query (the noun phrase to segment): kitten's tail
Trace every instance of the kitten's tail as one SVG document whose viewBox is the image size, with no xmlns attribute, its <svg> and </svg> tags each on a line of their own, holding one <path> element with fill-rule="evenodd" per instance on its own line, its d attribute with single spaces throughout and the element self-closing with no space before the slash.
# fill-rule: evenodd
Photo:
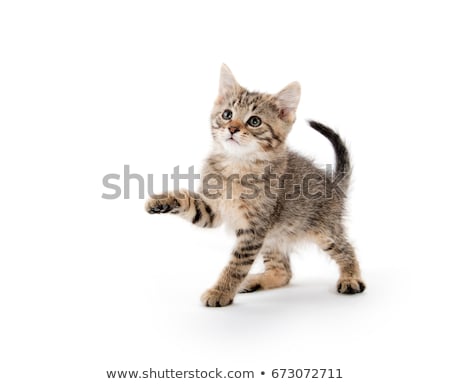
<svg viewBox="0 0 450 384">
<path fill-rule="evenodd" d="M 338 177 L 342 177 L 342 185 L 347 189 L 349 182 L 351 173 L 351 169 L 350 158 L 349 153 L 343 141 L 337 133 L 330 128 L 320 123 L 315 121 L 309 120 L 308 122 L 312 128 L 320 133 L 328 139 L 331 143 L 334 149 L 336 158 L 336 168 L 335 173 Z"/>
</svg>

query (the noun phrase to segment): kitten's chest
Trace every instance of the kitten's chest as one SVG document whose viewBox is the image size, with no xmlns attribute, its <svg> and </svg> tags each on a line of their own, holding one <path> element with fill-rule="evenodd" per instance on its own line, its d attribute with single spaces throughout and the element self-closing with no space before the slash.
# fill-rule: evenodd
<svg viewBox="0 0 450 384">
<path fill-rule="evenodd" d="M 203 183 L 203 192 L 208 195 L 212 195 L 224 205 L 230 208 L 235 207 L 241 207 L 243 201 L 257 199 L 264 183 L 264 178 L 260 171 L 256 170 L 228 167 L 218 172 L 209 172 L 204 176 Z"/>
<path fill-rule="evenodd" d="M 233 227 L 241 228 L 254 210 L 262 196 L 261 192 L 263 189 L 263 177 L 260 171 L 255 169 L 248 169 L 237 167 L 223 167 L 219 170 L 215 169 L 206 169 L 203 175 L 202 186 L 202 192 L 208 199 L 213 200 L 225 221 Z"/>
<path fill-rule="evenodd" d="M 233 180 L 226 183 L 225 187 L 221 190 L 221 194 L 218 200 L 218 208 L 223 219 L 227 226 L 234 229 L 246 228 L 250 219 L 255 216 L 256 210 L 255 208 L 258 204 L 260 198 L 259 193 L 254 193 L 239 180 Z"/>
</svg>

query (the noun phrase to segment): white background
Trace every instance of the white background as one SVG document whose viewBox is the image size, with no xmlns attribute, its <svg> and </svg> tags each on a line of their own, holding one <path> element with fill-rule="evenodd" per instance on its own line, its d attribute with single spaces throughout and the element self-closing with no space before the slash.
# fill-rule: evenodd
<svg viewBox="0 0 450 384">
<path fill-rule="evenodd" d="M 341 368 L 344 383 L 444 382 L 448 381 L 448 286 L 449 250 L 448 161 L 450 65 L 448 46 L 450 31 L 445 2 L 277 1 L 262 1 L 158 1 L 1 2 L 0 9 L 0 213 L 1 231 L 0 254 L 0 383 L 107 383 L 105 370 L 190 369 L 255 370 L 259 382 L 273 382 L 269 372 L 275 368 Z M 325 139 L 305 125 L 304 118 L 314 118 L 337 129 L 351 147 L 355 173 L 349 204 L 348 230 L 357 248 L 368 290 L 363 295 L 343 296 L 336 294 L 337 267 L 313 246 L 303 247 L 291 258 L 295 275 L 289 288 L 238 296 L 232 306 L 220 309 L 202 308 L 198 296 L 214 283 L 232 248 L 234 238 L 221 229 L 201 230 L 175 217 L 148 217 L 133 183 L 131 199 L 104 200 L 102 178 L 107 173 L 122 174 L 125 163 L 139 174 L 155 174 L 157 183 L 178 164 L 184 173 L 191 164 L 198 168 L 210 147 L 209 114 L 217 89 L 219 67 L 225 61 L 245 87 L 274 93 L 293 80 L 301 81 L 302 93 L 297 122 L 289 139 L 291 146 L 323 163 L 333 161 L 333 151 Z"/>
</svg>

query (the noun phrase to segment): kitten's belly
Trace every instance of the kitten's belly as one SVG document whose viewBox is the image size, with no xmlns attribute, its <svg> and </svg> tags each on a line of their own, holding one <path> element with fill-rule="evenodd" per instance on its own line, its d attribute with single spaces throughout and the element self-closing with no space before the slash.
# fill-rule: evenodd
<svg viewBox="0 0 450 384">
<path fill-rule="evenodd" d="M 270 248 L 277 249 L 281 250 L 287 253 L 291 252 L 294 247 L 299 243 L 308 240 L 308 234 L 300 229 L 295 229 L 278 225 L 271 229 L 267 234 L 264 243 L 265 246 Z"/>
</svg>

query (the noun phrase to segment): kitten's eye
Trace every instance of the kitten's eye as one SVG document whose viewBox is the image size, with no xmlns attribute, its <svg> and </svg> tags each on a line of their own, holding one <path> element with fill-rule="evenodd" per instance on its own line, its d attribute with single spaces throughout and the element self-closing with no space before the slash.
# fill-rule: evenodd
<svg viewBox="0 0 450 384">
<path fill-rule="evenodd" d="M 262 122 L 260 118 L 256 116 L 251 116 L 247 122 L 247 124 L 253 127 L 257 127 L 260 126 Z"/>
<path fill-rule="evenodd" d="M 231 110 L 227 109 L 222 113 L 222 118 L 225 120 L 229 120 L 232 118 L 232 114 L 233 115 Z"/>
</svg>

